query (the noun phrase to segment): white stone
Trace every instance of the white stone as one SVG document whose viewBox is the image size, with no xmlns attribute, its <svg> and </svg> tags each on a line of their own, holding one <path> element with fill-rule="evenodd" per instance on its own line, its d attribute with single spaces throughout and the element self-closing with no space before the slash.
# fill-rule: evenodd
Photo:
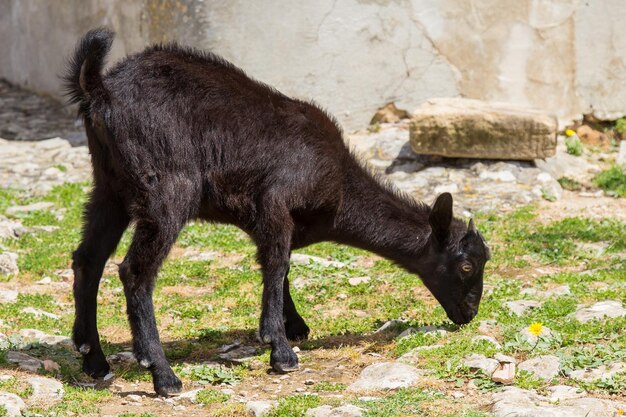
<svg viewBox="0 0 626 417">
<path fill-rule="evenodd" d="M 26 314 L 30 314 L 36 317 L 37 318 L 46 317 L 54 320 L 58 320 L 60 318 L 58 315 L 51 313 L 47 312 L 43 310 L 32 307 L 26 307 L 21 310 L 22 312 Z"/>
<path fill-rule="evenodd" d="M 594 398 L 582 398 L 566 399 L 555 404 L 551 403 L 550 398 L 538 395 L 534 392 L 514 387 L 508 387 L 492 396 L 493 405 L 491 410 L 494 417 L 612 417 L 618 408 L 625 408 L 626 404 L 619 402 Z"/>
<path fill-rule="evenodd" d="M 504 384 L 512 384 L 514 380 L 516 371 L 516 367 L 515 363 L 509 362 L 500 362 L 497 369 L 493 373 L 491 376 L 492 381 L 497 382 Z"/>
<path fill-rule="evenodd" d="M 14 394 L 5 392 L 0 392 L 0 405 L 4 406 L 7 412 L 7 417 L 21 417 L 22 415 L 21 410 L 27 406 L 22 399 L 18 396 Z"/>
<path fill-rule="evenodd" d="M 63 397 L 65 392 L 63 386 L 63 384 L 55 379 L 44 377 L 31 377 L 26 380 L 31 386 L 33 390 L 32 396 L 30 398 L 31 400 L 44 402 L 48 404 L 60 401 Z"/>
<path fill-rule="evenodd" d="M 25 230 L 21 223 L 14 221 L 6 219 L 0 219 L 0 239 L 13 238 L 18 237 Z"/>
<path fill-rule="evenodd" d="M 618 155 L 616 159 L 616 164 L 624 168 L 626 168 L 626 140 L 621 140 L 620 143 Z"/>
<path fill-rule="evenodd" d="M 379 333 L 393 330 L 398 327 L 403 325 L 405 322 L 402 320 L 394 319 L 386 322 L 373 333 Z"/>
<path fill-rule="evenodd" d="M 267 415 L 278 403 L 275 401 L 257 400 L 259 401 L 250 401 L 246 403 L 246 407 L 248 414 L 249 414 L 255 417 L 263 417 Z"/>
<path fill-rule="evenodd" d="M 52 346 L 59 345 L 68 348 L 74 348 L 73 342 L 70 338 L 65 336 L 51 335 L 41 331 L 34 329 L 22 329 L 19 333 L 24 339 L 30 342 L 45 344 Z"/>
<path fill-rule="evenodd" d="M 515 175 L 510 171 L 485 171 L 479 174 L 479 178 L 483 179 L 499 181 L 504 182 L 512 182 L 516 181 Z"/>
<path fill-rule="evenodd" d="M 357 392 L 375 390 L 388 390 L 406 387 L 413 385 L 418 379 L 420 375 L 418 369 L 408 364 L 396 362 L 384 362 L 371 365 L 363 369 L 358 379 L 348 387 L 349 391 Z"/>
<path fill-rule="evenodd" d="M 455 183 L 451 183 L 449 184 L 439 185 L 434 188 L 434 192 L 435 194 L 439 194 L 447 192 L 452 194 L 457 193 L 459 189 L 457 184 Z"/>
<path fill-rule="evenodd" d="M 336 261 L 327 260 L 316 256 L 295 253 L 291 255 L 291 263 L 298 265 L 305 265 L 316 264 L 325 267 L 343 268 L 347 266 L 344 263 Z"/>
<path fill-rule="evenodd" d="M 518 300 L 514 301 L 506 302 L 505 305 L 511 312 L 519 316 L 523 315 L 526 311 L 526 310 L 534 308 L 539 308 L 542 304 L 541 302 L 532 300 Z"/>
<path fill-rule="evenodd" d="M 361 417 L 363 410 L 360 408 L 353 405 L 348 404 L 337 407 L 332 407 L 328 405 L 321 406 L 307 410 L 305 416 L 308 417 Z"/>
<path fill-rule="evenodd" d="M 0 290 L 0 303 L 11 303 L 16 302 L 19 294 L 18 291 L 14 290 Z"/>
<path fill-rule="evenodd" d="M 598 302 L 588 307 L 581 307 L 575 312 L 575 316 L 578 321 L 584 323 L 594 319 L 614 318 L 626 316 L 626 308 L 623 307 L 621 301 L 615 301 L 610 300 Z"/>
<path fill-rule="evenodd" d="M 29 213 L 35 211 L 40 211 L 47 210 L 55 206 L 50 202 L 38 202 L 27 205 L 19 206 L 12 206 L 6 209 L 6 213 L 10 215 L 14 215 L 20 213 Z"/>
<path fill-rule="evenodd" d="M 495 370 L 499 368 L 499 361 L 494 359 L 488 358 L 481 354 L 473 354 L 464 358 L 463 365 L 473 370 L 480 370 L 487 376 L 491 376 Z"/>
<path fill-rule="evenodd" d="M 621 362 L 606 365 L 602 365 L 596 368 L 590 369 L 583 369 L 577 370 L 570 372 L 569 377 L 573 379 L 582 381 L 587 382 L 593 382 L 601 380 L 606 380 L 619 373 L 626 372 L 626 363 Z"/>
<path fill-rule="evenodd" d="M 18 255 L 14 253 L 8 252 L 0 253 L 0 275 L 16 275 L 20 272 L 17 264 Z"/>
<path fill-rule="evenodd" d="M 368 283 L 372 280 L 371 279 L 369 276 L 363 276 L 361 277 L 350 277 L 348 281 L 350 285 L 355 286 Z"/>
<path fill-rule="evenodd" d="M 543 356 L 539 356 L 525 361 L 519 364 L 519 369 L 529 372 L 536 377 L 546 381 L 550 381 L 559 375 L 560 367 L 560 361 L 558 357 L 551 355 L 547 355 Z"/>
<path fill-rule="evenodd" d="M 558 385 L 556 386 L 548 387 L 548 391 L 550 392 L 549 398 L 551 402 L 559 402 L 568 399 L 580 398 L 585 396 L 586 392 L 580 388 L 563 385 Z"/>
</svg>

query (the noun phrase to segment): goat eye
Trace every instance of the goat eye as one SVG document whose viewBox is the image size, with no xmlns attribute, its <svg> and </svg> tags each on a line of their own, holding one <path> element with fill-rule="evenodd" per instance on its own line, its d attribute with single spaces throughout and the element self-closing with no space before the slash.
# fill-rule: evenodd
<svg viewBox="0 0 626 417">
<path fill-rule="evenodd" d="M 463 265 L 462 263 L 461 269 L 462 271 L 467 273 L 472 271 L 473 268 L 471 264 L 469 263 L 464 263 Z"/>
</svg>

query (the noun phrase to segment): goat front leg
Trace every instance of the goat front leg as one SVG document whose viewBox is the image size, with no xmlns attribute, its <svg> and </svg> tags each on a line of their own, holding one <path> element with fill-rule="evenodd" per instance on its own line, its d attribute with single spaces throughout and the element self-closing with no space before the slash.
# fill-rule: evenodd
<svg viewBox="0 0 626 417">
<path fill-rule="evenodd" d="M 73 340 L 76 347 L 83 357 L 83 371 L 94 378 L 103 377 L 109 372 L 110 368 L 101 348 L 97 326 L 97 295 L 100 281 L 106 261 L 115 249 L 121 237 L 129 222 L 129 218 L 120 202 L 111 194 L 96 186 L 86 207 L 82 242 L 73 254 L 73 262 L 74 280 L 73 289 L 75 304 L 75 319 L 73 327 Z"/>
<path fill-rule="evenodd" d="M 258 259 L 261 265 L 263 278 L 262 312 L 260 322 L 260 338 L 265 343 L 270 343 L 272 347 L 270 363 L 273 369 L 279 372 L 295 371 L 298 367 L 298 358 L 288 342 L 285 331 L 285 324 L 283 318 L 284 292 L 284 281 L 289 268 L 290 243 L 293 225 L 292 220 L 287 210 L 279 204 L 263 206 L 262 217 L 257 223 L 255 238 L 258 248 Z"/>
<path fill-rule="evenodd" d="M 303 319 L 298 312 L 291 296 L 288 277 L 289 266 L 285 275 L 283 286 L 283 308 L 284 324 L 287 338 L 292 341 L 307 340 L 310 330 Z"/>
<path fill-rule="evenodd" d="M 133 336 L 133 349 L 138 363 L 151 372 L 155 391 L 160 395 L 164 396 L 181 391 L 182 385 L 181 381 L 176 377 L 167 361 L 159 338 L 154 311 L 152 295 L 158 270 L 162 262 L 166 257 L 175 241 L 184 223 L 178 220 L 161 218 L 150 222 L 140 221 L 137 226 L 128 254 L 120 266 L 120 276 L 124 286 L 127 304 L 127 312 Z"/>
</svg>

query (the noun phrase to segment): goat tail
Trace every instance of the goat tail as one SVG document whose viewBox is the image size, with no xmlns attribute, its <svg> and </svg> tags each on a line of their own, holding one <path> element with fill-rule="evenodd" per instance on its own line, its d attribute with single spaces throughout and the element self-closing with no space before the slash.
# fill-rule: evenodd
<svg viewBox="0 0 626 417">
<path fill-rule="evenodd" d="M 66 72 L 62 78 L 64 82 L 64 88 L 70 104 L 80 103 L 80 107 L 79 112 L 85 115 L 92 101 L 99 98 L 106 98 L 108 95 L 102 81 L 102 72 L 107 54 L 110 50 L 114 36 L 114 32 L 106 28 L 99 28 L 88 31 L 77 44 L 73 56 L 68 60 Z"/>
</svg>

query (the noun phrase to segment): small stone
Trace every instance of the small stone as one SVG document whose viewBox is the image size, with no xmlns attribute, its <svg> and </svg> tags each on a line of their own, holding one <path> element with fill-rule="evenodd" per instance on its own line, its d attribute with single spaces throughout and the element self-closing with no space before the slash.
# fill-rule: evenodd
<svg viewBox="0 0 626 417">
<path fill-rule="evenodd" d="M 370 122 L 371 126 L 378 123 L 394 123 L 398 122 L 402 119 L 407 119 L 411 116 L 407 111 L 402 109 L 398 109 L 394 103 L 390 102 L 383 107 L 377 110 Z"/>
<path fill-rule="evenodd" d="M 361 417 L 363 412 L 362 409 L 353 405 L 348 404 L 338 407 L 334 407 L 327 405 L 321 406 L 307 410 L 305 416 L 308 417 Z"/>
<path fill-rule="evenodd" d="M 41 285 L 48 285 L 52 283 L 52 282 L 51 278 L 46 276 L 47 277 L 44 277 L 40 280 L 36 282 L 36 284 Z"/>
<path fill-rule="evenodd" d="M 569 285 L 565 284 L 566 285 L 557 286 L 549 289 L 542 293 L 546 297 L 556 297 L 564 295 L 568 295 L 572 293 L 571 292 Z"/>
<path fill-rule="evenodd" d="M 47 359 L 42 362 L 45 371 L 50 372 L 59 371 L 60 367 L 58 363 L 52 360 Z"/>
<path fill-rule="evenodd" d="M 435 334 L 439 336 L 444 336 L 448 333 L 449 333 L 447 329 L 443 327 L 437 326 L 421 326 L 416 329 L 417 332 L 421 332 L 429 334 Z"/>
<path fill-rule="evenodd" d="M 304 384 L 307 385 L 314 385 L 315 383 L 315 381 L 311 379 L 306 379 L 308 380 L 305 380 Z"/>
<path fill-rule="evenodd" d="M 560 367 L 560 361 L 558 357 L 551 355 L 546 355 L 542 356 L 539 356 L 535 358 L 527 360 L 519 364 L 519 369 L 526 371 L 545 381 L 550 381 L 559 375 Z"/>
<path fill-rule="evenodd" d="M 515 301 L 506 302 L 505 305 L 511 312 L 519 316 L 523 315 L 528 309 L 537 308 L 541 307 L 542 303 L 538 301 L 530 300 L 519 300 Z"/>
<path fill-rule="evenodd" d="M 296 253 L 291 255 L 291 263 L 298 265 L 305 265 L 316 264 L 324 267 L 345 268 L 346 266 L 344 263 L 336 261 L 329 260 L 314 256 Z"/>
<path fill-rule="evenodd" d="M 17 364 L 22 369 L 31 372 L 37 372 L 42 366 L 42 362 L 38 359 L 26 354 L 19 352 L 13 351 L 9 351 L 6 355 L 6 359 L 8 362 Z"/>
<path fill-rule="evenodd" d="M 497 321 L 493 319 L 488 319 L 490 320 L 484 320 L 479 322 L 479 325 L 477 329 L 478 333 L 482 334 L 483 335 L 492 335 L 496 333 L 497 327 Z"/>
<path fill-rule="evenodd" d="M 515 370 L 516 366 L 515 363 L 501 362 L 498 367 L 491 376 L 492 381 L 501 383 L 507 385 L 513 383 L 515 376 Z"/>
<path fill-rule="evenodd" d="M 12 290 L 0 290 L 0 304 L 7 303 L 11 303 L 16 302 L 19 294 L 18 291 Z"/>
<path fill-rule="evenodd" d="M 563 385 L 558 385 L 556 386 L 548 387 L 548 391 L 551 393 L 549 396 L 551 402 L 558 402 L 569 399 L 580 398 L 585 396 L 586 392 L 580 388 Z"/>
<path fill-rule="evenodd" d="M 487 376 L 491 376 L 494 372 L 499 366 L 499 362 L 495 359 L 487 358 L 481 354 L 473 354 L 464 358 L 464 365 L 472 370 L 480 370 Z"/>
<path fill-rule="evenodd" d="M 0 239 L 16 238 L 23 234 L 25 230 L 21 223 L 6 219 L 0 218 Z"/>
<path fill-rule="evenodd" d="M 626 372 L 626 363 L 621 362 L 606 365 L 602 365 L 596 368 L 590 369 L 583 369 L 577 370 L 570 372 L 569 377 L 573 379 L 578 380 L 585 382 L 594 382 L 611 378 L 614 375 L 622 372 Z"/>
<path fill-rule="evenodd" d="M 133 352 L 128 351 L 124 351 L 122 352 L 118 352 L 118 353 L 107 356 L 107 360 L 112 363 L 129 363 L 129 364 L 138 362 L 137 361 Z"/>
<path fill-rule="evenodd" d="M 67 348 L 73 349 L 74 347 L 73 341 L 68 337 L 64 336 L 50 335 L 41 331 L 34 329 L 22 329 L 19 333 L 24 339 L 32 343 L 39 343 L 54 346 L 58 345 Z"/>
<path fill-rule="evenodd" d="M 463 392 L 457 391 L 452 391 L 450 394 L 453 398 L 458 399 L 465 397 L 465 394 Z"/>
<path fill-rule="evenodd" d="M 515 182 L 516 178 L 514 174 L 510 171 L 483 171 L 479 176 L 479 178 L 484 179 L 493 180 L 503 182 Z"/>
<path fill-rule="evenodd" d="M 141 403 L 142 399 L 143 398 L 139 395 L 134 394 L 130 394 L 126 396 L 126 399 L 133 402 Z"/>
<path fill-rule="evenodd" d="M 374 390 L 387 390 L 407 387 L 413 385 L 418 379 L 420 374 L 417 368 L 407 364 L 396 362 L 384 362 L 371 365 L 363 369 L 358 379 L 348 387 L 349 391 L 355 392 Z"/>
<path fill-rule="evenodd" d="M 493 358 L 501 363 L 512 363 L 516 364 L 517 362 L 518 361 L 514 358 L 510 356 L 505 355 L 500 353 L 496 353 Z"/>
<path fill-rule="evenodd" d="M 63 397 L 65 392 L 62 383 L 55 379 L 44 377 L 31 377 L 26 380 L 31 386 L 33 390 L 33 393 L 30 399 L 36 401 L 44 401 L 47 403 L 52 403 L 60 401 Z"/>
<path fill-rule="evenodd" d="M 7 413 L 7 417 L 21 417 L 22 415 L 21 410 L 27 406 L 22 399 L 18 396 L 14 394 L 5 392 L 0 392 L 0 404 L 3 405 Z"/>
<path fill-rule="evenodd" d="M 379 333 L 393 330 L 400 326 L 404 325 L 405 322 L 402 320 L 393 319 L 386 322 L 373 333 Z"/>
<path fill-rule="evenodd" d="M 357 285 L 369 283 L 371 279 L 369 276 L 364 276 L 360 277 L 353 277 L 348 279 L 349 284 L 353 286 L 357 286 Z"/>
<path fill-rule="evenodd" d="M 176 411 L 182 411 L 186 410 L 186 407 L 183 405 L 177 405 L 173 407 L 173 410 Z"/>
<path fill-rule="evenodd" d="M 249 414 L 255 417 L 264 417 L 277 405 L 277 401 L 258 400 L 260 401 L 250 401 L 246 403 L 246 407 L 248 414 Z"/>
<path fill-rule="evenodd" d="M 410 327 L 406 329 L 397 336 L 398 339 L 400 339 L 411 335 L 417 333 L 417 331 L 414 327 Z"/>
<path fill-rule="evenodd" d="M 19 206 L 12 206 L 6 209 L 6 213 L 9 215 L 13 215 L 21 213 L 28 213 L 36 211 L 40 211 L 47 210 L 55 206 L 50 202 L 38 202 L 27 205 Z"/>
<path fill-rule="evenodd" d="M 58 320 L 60 318 L 58 315 L 41 310 L 36 308 L 30 307 L 26 307 L 21 310 L 23 313 L 30 314 L 36 317 L 37 318 L 46 317 L 54 320 Z"/>
<path fill-rule="evenodd" d="M 618 155 L 616 159 L 616 164 L 621 167 L 626 168 L 626 140 L 622 140 L 620 143 Z"/>
<path fill-rule="evenodd" d="M 257 349 L 253 347 L 249 346 L 240 346 L 236 348 L 225 353 L 219 354 L 219 358 L 225 360 L 239 363 L 251 359 L 256 353 Z"/>
<path fill-rule="evenodd" d="M 626 316 L 626 308 L 623 307 L 621 302 L 609 300 L 610 301 L 604 301 L 598 302 L 588 307 L 580 307 L 575 313 L 575 317 L 579 322 L 584 323 L 596 319 L 600 320 L 606 318 L 614 318 Z"/>
<path fill-rule="evenodd" d="M 7 275 L 14 276 L 19 273 L 19 269 L 17 263 L 18 256 L 14 253 L 8 252 L 4 252 L 0 254 L 0 275 Z"/>
</svg>

